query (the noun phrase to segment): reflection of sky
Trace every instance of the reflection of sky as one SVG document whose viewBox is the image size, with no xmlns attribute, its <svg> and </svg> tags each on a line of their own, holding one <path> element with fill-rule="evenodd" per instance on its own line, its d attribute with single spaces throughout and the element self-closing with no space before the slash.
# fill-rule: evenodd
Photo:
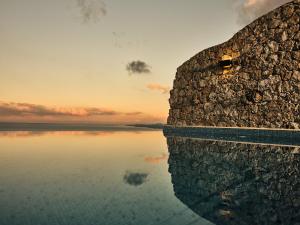
<svg viewBox="0 0 300 225">
<path fill-rule="evenodd" d="M 26 137 L 45 136 L 110 136 L 116 134 L 125 133 L 129 131 L 123 130 L 125 131 L 119 130 L 113 130 L 111 131 L 0 131 L 0 138 L 3 137 L 8 137 L 12 138 L 16 137 L 20 138 L 21 137 Z M 130 131 L 131 134 L 139 134 L 144 132 L 142 131 L 137 131 L 139 130 L 135 131 Z M 149 130 L 149 132 L 153 131 L 155 130 Z"/>
<path fill-rule="evenodd" d="M 162 154 L 158 156 L 148 156 L 144 158 L 145 162 L 152 163 L 159 163 L 163 161 L 166 161 L 168 157 L 169 156 L 165 153 Z"/>
<path fill-rule="evenodd" d="M 145 163 L 145 159 L 149 156 L 160 156 L 167 153 L 166 141 L 161 131 L 135 133 L 129 132 L 109 133 L 103 138 L 99 135 L 86 135 L 86 133 L 46 133 L 41 136 L 27 136 L 27 138 L 20 138 L 16 135 L 13 139 L 9 136 L 1 136 L 0 143 L 0 225 L 29 224 L 82 224 L 86 225 L 93 224 L 159 224 L 167 219 L 169 224 L 187 224 L 195 219 L 200 220 L 192 211 L 189 210 L 174 196 L 166 159 L 158 164 Z M 123 178 L 127 171 L 135 173 L 148 174 L 147 182 L 135 187 L 124 183 Z"/>
</svg>

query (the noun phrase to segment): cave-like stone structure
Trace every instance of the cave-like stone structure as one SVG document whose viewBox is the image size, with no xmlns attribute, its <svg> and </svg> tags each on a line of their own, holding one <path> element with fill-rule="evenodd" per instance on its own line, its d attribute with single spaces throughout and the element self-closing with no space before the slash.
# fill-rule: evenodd
<svg viewBox="0 0 300 225">
<path fill-rule="evenodd" d="M 276 146 L 260 145 L 213 141 L 178 137 L 167 137 L 169 153 L 170 153 L 168 162 L 175 195 L 194 212 L 217 225 L 299 225 L 300 217 L 300 155 L 299 147 Z"/>
<path fill-rule="evenodd" d="M 222 44 L 204 50 L 197 54 L 178 68 L 169 100 L 170 106 L 168 124 L 176 126 L 198 126 L 279 128 L 300 129 L 300 33 L 299 29 L 300 13 L 300 0 L 296 0 L 282 6 L 259 18 L 234 35 L 230 40 Z"/>
</svg>

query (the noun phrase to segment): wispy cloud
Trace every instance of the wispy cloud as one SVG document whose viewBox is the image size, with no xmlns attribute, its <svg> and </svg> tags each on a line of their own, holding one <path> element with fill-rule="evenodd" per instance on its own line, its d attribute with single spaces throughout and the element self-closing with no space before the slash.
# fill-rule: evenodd
<svg viewBox="0 0 300 225">
<path fill-rule="evenodd" d="M 94 122 L 114 124 L 121 123 L 123 124 L 132 123 L 149 122 L 147 123 L 162 122 L 165 118 L 150 115 L 146 113 L 135 111 L 124 112 L 105 108 L 89 107 L 51 107 L 43 105 L 34 104 L 26 103 L 4 102 L 0 102 L 0 121 L 4 121 L 33 122 Z"/>
<path fill-rule="evenodd" d="M 80 11 L 80 12 L 83 22 L 92 22 L 90 21 L 96 22 L 100 20 L 101 18 L 107 14 L 107 11 L 105 3 L 101 0 L 75 0 L 77 1 L 77 5 Z"/>
<path fill-rule="evenodd" d="M 133 61 L 127 64 L 126 69 L 129 73 L 130 74 L 138 74 L 149 73 L 151 72 L 150 68 L 151 68 L 148 64 L 142 61 L 138 60 L 137 61 Z"/>
<path fill-rule="evenodd" d="M 152 84 L 148 84 L 147 87 L 148 89 L 161 92 L 162 94 L 166 94 L 169 93 L 170 89 L 170 87 L 161 85 L 156 83 L 150 83 Z"/>
<path fill-rule="evenodd" d="M 141 115 L 143 113 L 141 112 L 128 112 L 130 113 L 126 113 L 126 115 L 131 116 L 137 115 Z"/>
<path fill-rule="evenodd" d="M 117 115 L 121 113 L 119 112 L 98 108 L 79 108 L 81 107 L 73 108 L 51 107 L 40 105 L 25 103 L 10 103 L 0 102 L 0 115 L 3 116 L 25 116 L 29 115 L 40 116 L 65 116 L 82 117 L 86 116 L 113 115 Z"/>
<path fill-rule="evenodd" d="M 123 40 L 124 42 L 125 32 L 112 32 L 113 38 L 113 43 L 116 48 L 122 48 L 124 47 Z"/>
<path fill-rule="evenodd" d="M 238 22 L 239 24 L 244 25 L 248 24 L 257 18 L 274 9 L 285 3 L 292 1 L 290 0 L 232 0 L 238 14 Z"/>
</svg>

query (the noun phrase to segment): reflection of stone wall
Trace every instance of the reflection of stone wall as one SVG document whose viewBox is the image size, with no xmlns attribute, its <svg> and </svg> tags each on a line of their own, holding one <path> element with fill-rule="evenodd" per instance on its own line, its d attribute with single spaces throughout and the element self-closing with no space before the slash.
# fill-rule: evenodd
<svg viewBox="0 0 300 225">
<path fill-rule="evenodd" d="M 296 221 L 300 221 L 300 157 L 298 148 L 244 144 L 224 142 L 208 141 L 176 137 L 167 138 L 170 155 L 169 158 L 169 171 L 171 174 L 175 195 L 184 203 L 195 212 L 201 216 L 217 224 L 232 225 L 242 225 L 246 224 L 257 225 L 281 224 L 292 225 L 297 225 Z"/>
<path fill-rule="evenodd" d="M 221 126 L 293 128 L 300 128 L 300 35 L 299 25 L 300 15 L 300 0 L 296 0 L 281 7 L 258 19 L 237 33 L 229 41 L 202 51 L 193 57 L 178 68 L 173 88 L 169 102 L 171 107 L 168 119 L 168 124 L 181 126 L 190 125 Z M 231 69 L 225 70 L 218 65 L 223 55 L 233 56 L 233 65 Z"/>
</svg>

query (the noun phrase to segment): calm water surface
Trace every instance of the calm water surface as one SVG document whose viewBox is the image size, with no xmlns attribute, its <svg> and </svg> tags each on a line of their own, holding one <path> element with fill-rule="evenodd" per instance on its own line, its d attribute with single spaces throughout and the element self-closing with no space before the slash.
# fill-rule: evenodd
<svg viewBox="0 0 300 225">
<path fill-rule="evenodd" d="M 299 149 L 292 147 L 251 145 L 183 138 L 165 138 L 161 131 L 81 132 L 0 132 L 0 225 L 7 225 L 109 225 L 132 224 L 136 225 L 167 224 L 173 225 L 198 224 L 298 224 L 299 218 Z"/>
</svg>

